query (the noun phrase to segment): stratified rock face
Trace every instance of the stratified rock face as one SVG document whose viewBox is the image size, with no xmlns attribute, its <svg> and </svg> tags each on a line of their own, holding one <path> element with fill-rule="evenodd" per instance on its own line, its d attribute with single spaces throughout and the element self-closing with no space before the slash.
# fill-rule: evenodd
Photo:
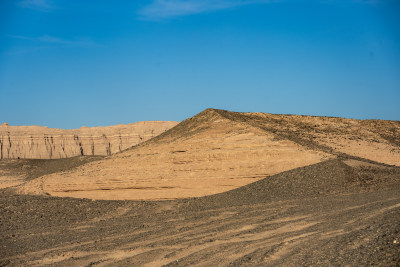
<svg viewBox="0 0 400 267">
<path fill-rule="evenodd" d="M 54 159 L 72 157 L 82 155 L 110 155 L 138 144 L 158 135 L 176 125 L 179 122 L 165 121 L 147 121 L 124 125 L 123 124 L 105 127 L 82 127 L 78 129 L 67 130 L 43 127 L 39 126 L 10 126 L 6 123 L 0 124 L 0 159 L 13 158 Z"/>
</svg>

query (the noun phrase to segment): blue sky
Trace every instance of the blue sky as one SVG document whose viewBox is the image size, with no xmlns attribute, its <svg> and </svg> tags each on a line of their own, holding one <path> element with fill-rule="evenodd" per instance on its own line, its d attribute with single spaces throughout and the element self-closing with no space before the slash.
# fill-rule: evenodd
<svg viewBox="0 0 400 267">
<path fill-rule="evenodd" d="M 400 5 L 398 1 L 360 0 L 316 0 L 312 1 L 286 0 L 149 0 L 135 1 L 1 0 L 0 5 L 0 122 L 8 122 L 12 125 L 40 125 L 61 128 L 77 128 L 81 126 L 103 126 L 147 120 L 183 120 L 209 107 L 239 111 L 348 117 L 362 119 L 381 119 L 400 120 Z"/>
</svg>

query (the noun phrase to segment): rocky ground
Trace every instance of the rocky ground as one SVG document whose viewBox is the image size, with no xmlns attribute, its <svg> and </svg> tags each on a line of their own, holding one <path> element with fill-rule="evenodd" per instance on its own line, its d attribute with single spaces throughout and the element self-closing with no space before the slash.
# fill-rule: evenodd
<svg viewBox="0 0 400 267">
<path fill-rule="evenodd" d="M 3 189 L 0 195 L 0 266 L 41 266 L 45 265 L 68 266 L 186 266 L 190 265 L 207 266 L 213 265 L 220 266 L 328 266 L 347 265 L 400 266 L 400 168 L 344 159 L 335 159 L 281 173 L 231 191 L 206 197 L 161 201 L 115 201 L 63 198 L 43 196 L 18 195 L 7 189 Z"/>
</svg>

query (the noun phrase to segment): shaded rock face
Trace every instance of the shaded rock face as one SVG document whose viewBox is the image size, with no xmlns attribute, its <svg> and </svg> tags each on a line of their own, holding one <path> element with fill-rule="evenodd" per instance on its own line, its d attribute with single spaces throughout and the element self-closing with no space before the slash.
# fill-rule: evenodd
<svg viewBox="0 0 400 267">
<path fill-rule="evenodd" d="M 39 126 L 10 126 L 7 124 L 0 125 L 0 159 L 13 158 L 54 159 L 65 158 L 83 155 L 99 155 L 108 156 L 138 144 L 158 135 L 176 125 L 179 122 L 165 121 L 148 121 L 124 125 L 123 124 L 105 127 L 82 127 L 78 129 L 67 130 L 43 127 Z"/>
</svg>

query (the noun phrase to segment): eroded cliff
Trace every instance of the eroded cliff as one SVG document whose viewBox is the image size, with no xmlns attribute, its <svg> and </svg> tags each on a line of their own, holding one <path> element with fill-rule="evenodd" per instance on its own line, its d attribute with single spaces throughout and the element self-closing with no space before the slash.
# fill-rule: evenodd
<svg viewBox="0 0 400 267">
<path fill-rule="evenodd" d="M 179 122 L 167 121 L 146 121 L 126 125 L 122 124 L 113 126 L 103 127 L 82 127 L 78 129 L 65 130 L 38 126 L 10 126 L 6 123 L 0 124 L 0 159 L 11 158 L 25 158 L 48 159 L 54 159 L 71 157 L 81 155 L 110 155 L 145 141 L 175 126 Z"/>
</svg>

